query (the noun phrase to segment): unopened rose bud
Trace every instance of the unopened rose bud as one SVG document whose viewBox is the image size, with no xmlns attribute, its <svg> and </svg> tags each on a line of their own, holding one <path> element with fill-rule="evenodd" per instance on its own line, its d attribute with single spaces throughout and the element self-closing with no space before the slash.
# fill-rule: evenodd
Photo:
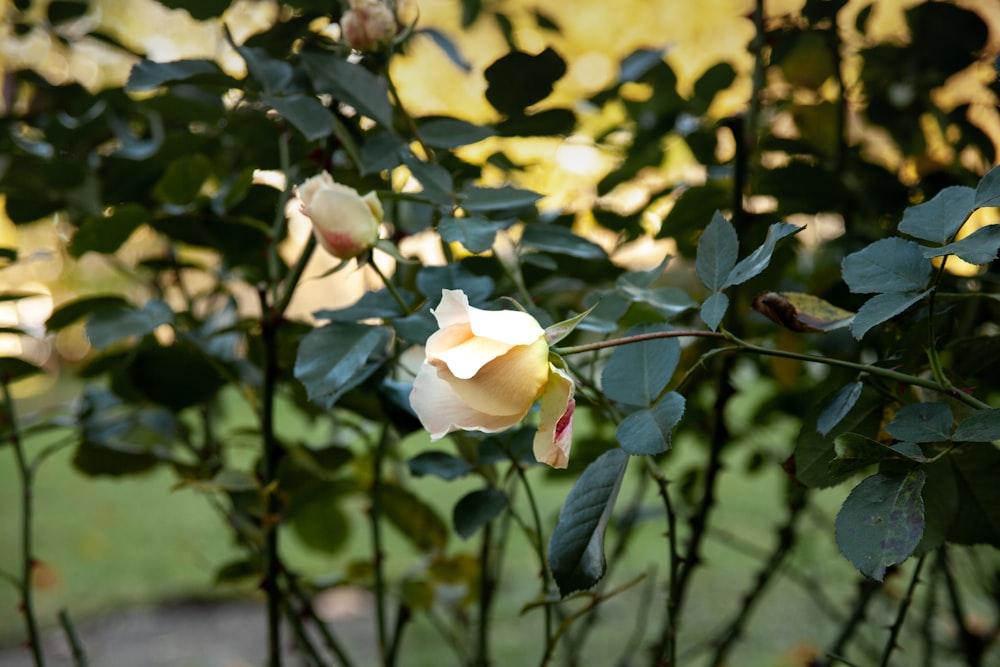
<svg viewBox="0 0 1000 667">
<path fill-rule="evenodd" d="M 302 203 L 302 211 L 312 222 L 315 235 L 320 245 L 332 255 L 342 260 L 357 256 L 374 246 L 378 239 L 383 210 L 379 200 L 374 192 L 361 196 L 355 189 L 335 182 L 329 173 L 325 172 L 308 179 L 298 187 L 297 194 Z"/>
<path fill-rule="evenodd" d="M 365 52 L 376 51 L 390 44 L 397 31 L 396 19 L 392 11 L 380 0 L 351 0 L 350 9 L 343 14 L 340 21 L 343 37 L 348 46 L 355 50 Z"/>
</svg>

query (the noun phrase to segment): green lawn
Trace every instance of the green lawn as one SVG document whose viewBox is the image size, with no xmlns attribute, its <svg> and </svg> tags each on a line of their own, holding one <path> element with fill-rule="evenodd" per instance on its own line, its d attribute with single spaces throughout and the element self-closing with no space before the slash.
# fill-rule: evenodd
<svg viewBox="0 0 1000 667">
<path fill-rule="evenodd" d="M 84 478 L 71 467 L 71 450 L 66 448 L 43 464 L 36 483 L 36 553 L 45 564 L 36 597 L 42 623 L 52 625 L 58 608 L 67 607 L 78 622 L 99 612 L 177 596 L 233 593 L 212 587 L 214 573 L 221 564 L 239 555 L 224 524 L 203 495 L 187 488 L 174 488 L 175 480 L 167 471 L 122 479 Z M 704 552 L 706 567 L 696 576 L 684 621 L 682 649 L 695 650 L 729 619 L 760 564 L 740 544 L 767 549 L 773 543 L 773 527 L 785 518 L 780 496 L 784 474 L 777 464 L 788 452 L 797 427 L 795 419 L 783 418 L 761 428 L 741 420 L 749 405 L 736 404 L 731 426 L 738 437 L 729 449 L 710 537 Z M 650 487 L 645 498 L 648 520 L 641 524 L 625 557 L 615 562 L 609 583 L 614 588 L 645 572 L 646 580 L 600 607 L 600 620 L 586 647 L 587 664 L 610 665 L 640 637 L 649 642 L 659 633 L 666 568 L 665 522 L 657 498 Z M 802 588 L 784 579 L 767 594 L 738 654 L 741 666 L 791 664 L 800 652 L 826 646 L 835 630 Z M 519 612 L 539 591 L 537 558 L 524 536 L 514 526 L 506 558 L 505 575 L 496 599 L 493 649 L 497 665 L 521 664 L 540 655 L 542 611 Z M 832 519 L 844 492 L 835 490 L 818 494 L 817 511 L 802 525 L 807 529 L 793 560 L 799 570 L 823 580 L 828 594 L 842 608 L 852 593 L 853 570 L 832 545 Z M 292 533 L 283 533 L 284 557 L 291 566 L 312 574 L 341 573 L 348 562 L 367 553 L 368 537 L 362 502 L 351 505 L 352 528 L 347 552 L 337 557 L 315 553 L 297 543 Z M 12 451 L 4 446 L 0 467 L 0 569 L 18 571 L 19 496 Z M 442 645 L 439 633 L 420 615 L 407 634 L 402 663 L 407 667 L 429 667 L 455 663 L 454 653 Z M 452 482 L 424 478 L 413 480 L 414 491 L 448 517 L 456 500 L 478 484 L 471 480 Z M 550 528 L 572 483 L 538 468 L 530 471 L 543 518 Z M 0 640 L 7 643 L 23 639 L 15 589 L 0 587 Z M 387 571 L 397 578 L 419 565 L 419 558 L 391 528 L 387 528 Z M 672 474 L 701 464 L 704 447 L 690 438 L 677 440 L 669 467 Z M 744 472 L 753 449 L 773 452 L 773 460 L 752 476 Z M 324 437 L 316 428 L 282 419 L 282 429 L 305 439 Z M 449 552 L 477 554 L 478 537 L 465 541 L 452 534 Z M 27 448 L 34 452 L 68 433 L 63 432 L 30 438 Z M 620 494 L 619 508 L 633 498 L 637 475 L 630 475 Z M 235 431 L 250 415 L 238 409 L 229 412 Z M 529 516 L 522 492 L 517 500 L 520 514 Z M 405 444 L 416 452 L 423 446 L 417 436 Z M 564 607 L 570 611 L 582 602 L 569 602 Z M 872 629 L 877 640 L 884 625 Z"/>
</svg>

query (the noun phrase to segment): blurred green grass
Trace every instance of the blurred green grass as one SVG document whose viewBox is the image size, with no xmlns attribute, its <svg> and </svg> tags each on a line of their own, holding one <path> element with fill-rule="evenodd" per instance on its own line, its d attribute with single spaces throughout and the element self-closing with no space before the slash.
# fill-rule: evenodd
<svg viewBox="0 0 1000 667">
<path fill-rule="evenodd" d="M 116 479 L 84 477 L 71 467 L 71 449 L 65 449 L 43 464 L 36 480 L 36 554 L 45 564 L 36 594 L 39 615 L 44 625 L 53 625 L 58 608 L 66 607 L 78 622 L 99 613 L 169 598 L 232 593 L 212 586 L 217 568 L 240 555 L 222 519 L 201 493 L 177 486 L 168 470 Z M 778 464 L 789 453 L 798 424 L 794 418 L 775 419 L 762 426 L 748 420 L 755 406 L 775 389 L 762 380 L 733 404 L 729 422 L 736 437 L 728 452 L 709 540 L 703 549 L 706 566 L 696 575 L 682 629 L 685 651 L 697 648 L 726 622 L 759 566 L 758 560 L 734 548 L 727 534 L 766 550 L 774 542 L 774 527 L 784 519 L 781 491 L 784 475 Z M 648 517 L 637 530 L 625 555 L 613 563 L 610 589 L 646 573 L 645 581 L 599 606 L 600 617 L 584 653 L 589 664 L 612 664 L 624 651 L 635 650 L 635 641 L 649 642 L 659 634 L 666 572 L 665 520 L 651 484 L 642 502 Z M 539 595 L 538 562 L 530 543 L 515 527 L 511 532 L 493 616 L 496 629 L 492 644 L 496 664 L 518 664 L 541 653 L 543 615 L 539 608 L 522 614 L 522 607 Z M 818 618 L 814 602 L 798 587 L 783 580 L 767 595 L 739 653 L 741 665 L 781 665 L 779 657 L 829 642 L 833 625 Z M 356 500 L 346 507 L 352 523 L 346 550 L 333 556 L 310 551 L 288 531 L 282 536 L 283 556 L 292 568 L 312 574 L 341 573 L 350 561 L 365 557 L 369 546 L 364 503 Z M 837 584 L 850 581 L 855 574 L 832 545 L 832 525 L 825 530 L 812 527 L 792 561 L 831 584 L 831 596 L 842 603 L 852 591 Z M 17 573 L 19 510 L 17 477 L 10 448 L 0 448 L 0 457 L 10 457 L 0 467 L 0 569 Z M 429 619 L 418 614 L 404 642 L 403 666 L 428 667 L 456 662 Z M 573 480 L 537 467 L 528 472 L 549 531 Z M 479 484 L 474 479 L 449 482 L 423 477 L 413 480 L 413 490 L 448 519 L 456 500 Z M 386 568 L 393 579 L 420 567 L 420 558 L 393 529 L 387 527 Z M 9 643 L 24 637 L 14 588 L 0 587 L 0 640 Z M 680 437 L 670 456 L 669 475 L 703 465 L 704 446 L 692 437 Z M 291 440 L 322 442 L 323 430 L 298 420 L 287 409 L 278 414 L 283 436 Z M 237 433 L 253 419 L 240 402 L 227 399 L 226 432 Z M 843 492 L 822 493 L 815 516 L 831 522 Z M 452 534 L 448 553 L 478 554 L 478 537 L 465 541 Z M 63 431 L 30 438 L 26 447 L 33 453 L 70 433 Z M 640 466 L 634 466 L 619 497 L 619 509 L 634 496 Z M 748 475 L 749 458 L 759 451 L 770 452 L 770 460 L 757 472 Z M 404 442 L 407 457 L 426 447 L 426 436 L 417 435 Z M 530 515 L 522 492 L 515 501 L 522 516 Z M 584 601 L 566 602 L 566 610 L 577 609 Z M 245 456 L 252 457 L 253 443 L 247 438 Z M 577 426 L 581 433 L 592 427 L 583 420 Z M 614 530 L 609 531 L 608 550 L 615 540 Z M 252 583 L 237 590 L 252 594 Z"/>
</svg>

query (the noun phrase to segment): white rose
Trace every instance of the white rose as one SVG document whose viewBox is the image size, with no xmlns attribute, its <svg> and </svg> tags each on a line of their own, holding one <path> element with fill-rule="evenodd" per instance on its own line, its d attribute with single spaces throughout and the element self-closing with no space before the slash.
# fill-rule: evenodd
<svg viewBox="0 0 1000 667">
<path fill-rule="evenodd" d="M 490 433 L 504 430 L 521 422 L 537 399 L 541 398 L 541 418 L 534 442 L 534 453 L 537 460 L 559 468 L 566 468 L 571 444 L 574 384 L 569 375 L 549 362 L 549 346 L 543 329 L 533 317 L 521 311 L 489 311 L 470 307 L 467 296 L 460 290 L 443 290 L 440 306 L 432 311 L 440 328 L 426 342 L 426 357 L 414 381 L 410 402 L 419 419 L 435 441 L 456 430 L 476 430 Z"/>
<path fill-rule="evenodd" d="M 380 0 L 351 0 L 350 9 L 343 14 L 340 21 L 341 28 L 344 39 L 348 46 L 355 50 L 365 52 L 378 50 L 389 44 L 395 36 L 397 31 L 396 19 L 392 11 Z"/>
<path fill-rule="evenodd" d="M 355 189 L 335 182 L 329 173 L 325 172 L 306 180 L 297 189 L 302 211 L 312 222 L 315 235 L 321 246 L 338 259 L 347 259 L 359 255 L 375 245 L 379 236 L 379 227 L 384 212 L 377 196 L 373 191 L 361 197 Z"/>
</svg>

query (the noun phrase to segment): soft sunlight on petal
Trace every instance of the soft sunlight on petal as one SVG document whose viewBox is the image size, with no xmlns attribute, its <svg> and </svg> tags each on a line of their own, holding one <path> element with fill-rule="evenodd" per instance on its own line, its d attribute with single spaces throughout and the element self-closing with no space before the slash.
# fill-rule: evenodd
<svg viewBox="0 0 1000 667">
<path fill-rule="evenodd" d="M 428 352 L 428 359 L 439 360 L 445 363 L 452 374 L 459 379 L 468 379 L 473 377 L 487 364 L 511 350 L 510 344 L 482 337 L 473 337 L 466 341 L 437 353 Z M 428 350 L 432 348 L 428 340 Z"/>
<path fill-rule="evenodd" d="M 424 427 L 430 434 L 432 440 L 438 440 L 454 430 L 475 430 L 492 433 L 504 430 L 516 424 L 522 419 L 524 415 L 513 415 L 499 416 L 482 413 L 465 404 L 445 381 L 439 378 L 433 366 L 424 363 L 413 382 L 413 390 L 410 395 L 410 403 Z"/>
<path fill-rule="evenodd" d="M 525 415 L 544 387 L 548 377 L 548 345 L 542 337 L 531 346 L 517 346 L 504 355 L 487 364 L 469 380 L 456 378 L 446 369 L 440 369 L 439 374 L 461 398 L 464 402 L 477 411 L 494 415 Z"/>
</svg>

